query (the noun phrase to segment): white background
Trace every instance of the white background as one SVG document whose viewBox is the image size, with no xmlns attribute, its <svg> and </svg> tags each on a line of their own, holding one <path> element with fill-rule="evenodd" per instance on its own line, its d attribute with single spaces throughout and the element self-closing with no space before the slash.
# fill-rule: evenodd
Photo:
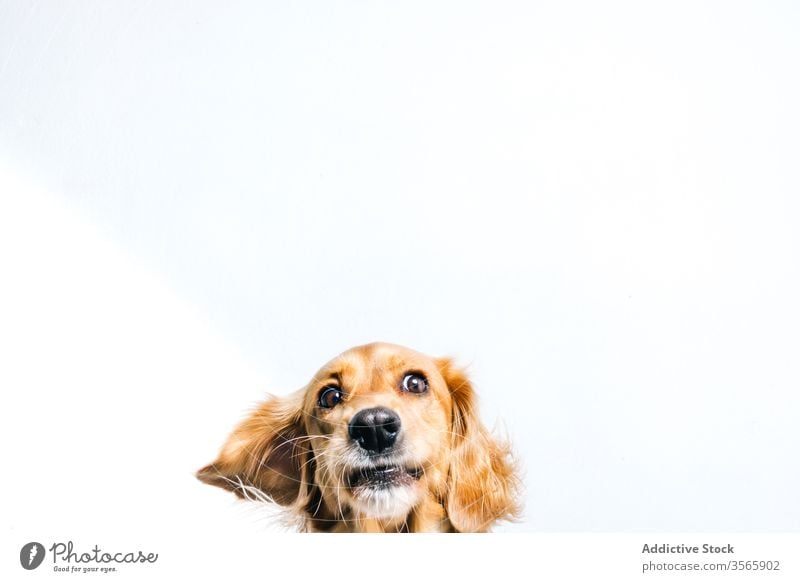
<svg viewBox="0 0 800 582">
<path fill-rule="evenodd" d="M 350 346 L 375 340 L 391 341 L 468 364 L 481 396 L 483 416 L 511 434 L 526 471 L 526 513 L 512 531 L 797 531 L 800 527 L 800 357 L 800 175 L 800 36 L 800 10 L 791 2 L 684 2 L 358 3 L 5 2 L 0 3 L 0 424 L 3 447 L 3 533 L 19 544 L 38 538 L 188 552 L 194 541 L 232 535 L 257 536 L 273 528 L 265 512 L 193 480 L 192 472 L 212 459 L 232 425 L 267 392 L 285 393 L 302 386 L 322 363 Z"/>
</svg>

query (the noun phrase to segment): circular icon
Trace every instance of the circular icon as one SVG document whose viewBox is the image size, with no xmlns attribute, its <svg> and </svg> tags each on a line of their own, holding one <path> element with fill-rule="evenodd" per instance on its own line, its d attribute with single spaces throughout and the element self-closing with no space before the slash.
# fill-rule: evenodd
<svg viewBox="0 0 800 582">
<path fill-rule="evenodd" d="M 46 551 L 43 545 L 37 542 L 30 542 L 23 546 L 20 552 L 20 562 L 23 568 L 27 570 L 32 570 L 38 567 L 44 559 Z"/>
</svg>

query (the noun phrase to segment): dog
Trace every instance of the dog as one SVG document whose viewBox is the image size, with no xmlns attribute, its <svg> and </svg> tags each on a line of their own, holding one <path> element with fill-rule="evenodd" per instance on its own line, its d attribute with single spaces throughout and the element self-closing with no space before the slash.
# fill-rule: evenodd
<svg viewBox="0 0 800 582">
<path fill-rule="evenodd" d="M 447 358 L 432 358 L 407 348 L 385 343 L 373 343 L 348 350 L 321 368 L 306 387 L 284 398 L 270 397 L 230 434 L 216 461 L 197 472 L 200 481 L 232 491 L 241 498 L 272 501 L 297 516 L 300 531 L 325 532 L 484 532 L 500 520 L 513 520 L 519 516 L 519 492 L 521 484 L 509 444 L 491 435 L 478 419 L 475 392 L 465 372 Z"/>
</svg>

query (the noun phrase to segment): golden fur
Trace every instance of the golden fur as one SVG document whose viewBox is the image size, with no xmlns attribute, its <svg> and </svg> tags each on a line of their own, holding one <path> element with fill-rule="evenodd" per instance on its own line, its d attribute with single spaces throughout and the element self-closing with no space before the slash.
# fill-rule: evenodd
<svg viewBox="0 0 800 582">
<path fill-rule="evenodd" d="M 479 421 L 473 388 L 466 375 L 448 359 L 435 359 L 403 347 L 379 342 L 351 349 L 325 365 L 304 388 L 284 398 L 271 397 L 235 429 L 223 447 L 218 459 L 198 472 L 199 480 L 234 491 L 240 497 L 272 500 L 300 517 L 304 531 L 369 532 L 484 532 L 496 521 L 517 517 L 519 484 L 509 445 L 494 438 Z M 355 414 L 371 407 L 394 411 L 401 422 L 396 445 L 381 455 L 370 454 L 355 444 L 347 429 Z M 405 473 L 389 486 L 373 483 L 359 489 L 348 478 L 354 471 L 389 462 L 395 474 L 401 466 Z M 411 374 L 426 379 L 425 393 L 413 393 L 403 389 L 405 376 Z M 328 408 L 320 404 L 321 392 L 332 387 L 341 391 L 341 401 Z"/>
</svg>

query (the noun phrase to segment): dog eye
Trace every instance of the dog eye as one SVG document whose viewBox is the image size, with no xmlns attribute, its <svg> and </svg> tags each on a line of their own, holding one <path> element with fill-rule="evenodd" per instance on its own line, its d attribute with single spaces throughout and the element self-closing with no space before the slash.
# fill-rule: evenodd
<svg viewBox="0 0 800 582">
<path fill-rule="evenodd" d="M 428 389 L 428 383 L 425 377 L 416 373 L 412 373 L 405 375 L 402 381 L 402 390 L 413 393 L 425 393 Z"/>
<path fill-rule="evenodd" d="M 332 408 L 342 401 L 343 397 L 342 391 L 337 386 L 327 386 L 320 392 L 319 396 L 318 403 L 321 408 Z"/>
</svg>

